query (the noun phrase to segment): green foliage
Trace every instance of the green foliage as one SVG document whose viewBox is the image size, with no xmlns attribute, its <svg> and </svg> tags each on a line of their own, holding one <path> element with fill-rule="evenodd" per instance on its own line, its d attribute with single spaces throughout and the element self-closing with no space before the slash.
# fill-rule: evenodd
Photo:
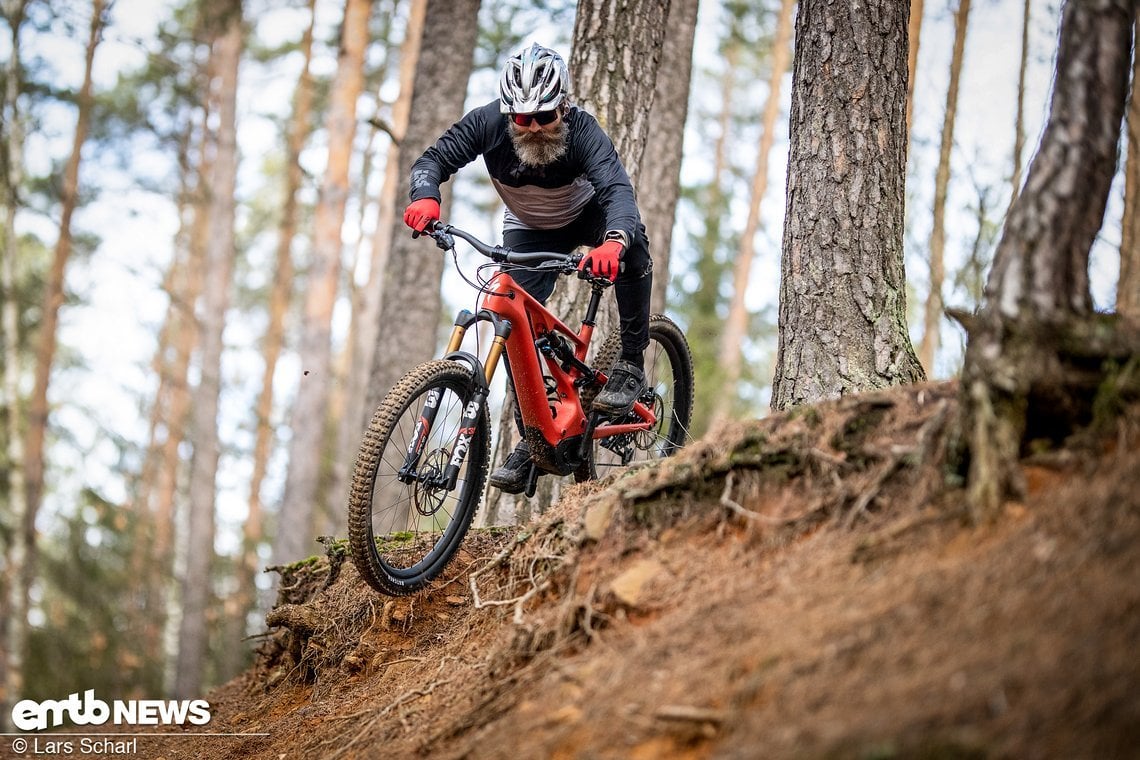
<svg viewBox="0 0 1140 760">
<path fill-rule="evenodd" d="M 152 697 L 161 693 L 162 650 L 148 650 L 142 642 L 162 640 L 146 630 L 157 623 L 145 616 L 148 604 L 139 581 L 151 576 L 147 567 L 138 565 L 137 552 L 149 544 L 150 527 L 139 515 L 109 501 L 88 489 L 74 513 L 64 517 L 59 529 L 48 532 L 43 539 L 39 563 L 25 676 L 28 697 L 35 699 L 59 698 L 81 687 L 98 687 L 102 698 Z"/>
</svg>

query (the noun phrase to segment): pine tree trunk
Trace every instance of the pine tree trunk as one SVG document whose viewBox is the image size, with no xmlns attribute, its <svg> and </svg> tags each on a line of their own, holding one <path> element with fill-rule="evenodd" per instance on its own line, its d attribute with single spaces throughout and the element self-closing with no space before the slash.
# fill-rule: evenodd
<svg viewBox="0 0 1140 760">
<path fill-rule="evenodd" d="M 365 409 L 373 410 L 397 380 L 414 365 L 431 358 L 435 351 L 442 307 L 440 288 L 444 259 L 428 240 L 413 239 L 405 227 L 398 225 L 393 229 L 383 280 L 377 340 L 366 397 Z M 478 0 L 427 0 L 422 44 L 430 46 L 431 54 L 420 56 L 415 71 L 408 127 L 400 146 L 398 204 L 406 203 L 409 196 L 411 164 L 462 114 L 468 80 L 472 68 L 477 32 Z M 436 32 L 448 29 L 447 44 L 438 44 Z M 445 184 L 443 191 L 444 219 L 451 186 Z"/>
<path fill-rule="evenodd" d="M 908 31 L 908 65 L 906 125 L 908 142 L 912 131 L 914 95 L 917 73 L 917 65 L 920 46 L 924 9 L 924 0 L 910 0 Z"/>
<path fill-rule="evenodd" d="M 45 443 L 49 412 L 48 395 L 52 367 L 55 361 L 60 310 L 64 301 L 64 279 L 72 248 L 71 222 L 79 200 L 79 174 L 82 152 L 90 126 L 92 106 L 92 73 L 94 58 L 105 20 L 103 0 L 93 0 L 88 42 L 86 48 L 84 78 L 77 96 L 77 118 L 70 155 L 62 176 L 59 231 L 44 293 L 36 356 L 34 382 L 27 423 L 27 439 L 24 449 L 25 486 L 27 490 L 27 503 L 24 530 L 26 546 L 26 562 L 23 581 L 25 594 L 29 593 L 37 565 L 37 534 L 35 522 L 42 501 L 45 473 Z"/>
<path fill-rule="evenodd" d="M 801 0 L 796 24 L 787 197 L 782 253 L 778 351 L 772 406 L 777 410 L 855 392 L 920 381 L 924 376 L 906 332 L 903 226 L 906 143 L 906 5 L 888 0 L 873 0 L 855 5 L 839 0 Z"/>
<path fill-rule="evenodd" d="M 262 385 L 256 407 L 256 434 L 248 504 L 248 513 L 243 529 L 243 546 L 234 605 L 237 617 L 238 631 L 244 636 L 244 622 L 257 604 L 256 578 L 260 562 L 257 550 L 264 536 L 261 491 L 272 452 L 275 433 L 272 417 L 274 398 L 273 382 L 279 357 L 284 344 L 285 323 L 294 281 L 292 249 L 298 222 L 298 195 L 304 178 L 299 156 L 310 134 L 310 115 L 313 98 L 313 78 L 310 70 L 315 16 L 315 0 L 308 0 L 309 21 L 302 38 L 301 47 L 304 63 L 294 95 L 293 110 L 287 134 L 285 178 L 281 215 L 278 225 L 274 273 L 269 305 L 269 320 L 262 346 L 263 366 Z"/>
<path fill-rule="evenodd" d="M 718 366 L 723 374 L 723 381 L 716 398 L 713 414 L 714 421 L 727 419 L 737 398 L 742 364 L 742 346 L 747 327 L 748 315 L 745 299 L 755 252 L 755 238 L 760 226 L 760 209 L 767 189 L 769 157 L 775 138 L 777 123 L 781 110 L 781 90 L 784 77 L 790 65 L 792 16 L 796 0 L 782 0 L 772 47 L 772 70 L 767 98 L 763 111 L 759 149 L 751 186 L 750 206 L 735 263 L 733 281 L 733 293 L 720 346 Z"/>
<path fill-rule="evenodd" d="M 1114 324 L 1093 314 L 1088 271 L 1090 249 L 1101 226 L 1114 173 L 1121 121 L 1125 111 L 1135 7 L 1129 0 L 1092 0 L 1068 3 L 1064 8 L 1053 94 L 1047 124 L 1023 190 L 1008 217 L 987 284 L 985 305 L 971 324 L 962 382 L 963 438 L 968 466 L 967 498 L 975 520 L 996 516 L 1006 498 L 1019 498 L 1025 491 L 1018 464 L 1023 439 L 1042 437 L 1062 439 L 1088 414 L 1101 372 L 1079 372 L 1081 366 L 1099 367 L 1106 358 L 1124 359 L 1140 350 L 1139 340 L 1117 357 L 1106 348 L 1119 334 Z"/>
<path fill-rule="evenodd" d="M 155 528 L 153 543 L 150 549 L 153 608 L 150 613 L 155 629 L 171 651 L 163 681 L 169 686 L 175 678 L 178 616 L 170 613 L 177 606 L 176 557 L 186 555 L 175 546 L 174 536 L 179 512 L 177 503 L 180 481 L 188 468 L 180 453 L 180 448 L 188 439 L 187 431 L 193 399 L 189 379 L 191 360 L 199 344 L 202 329 L 194 310 L 204 288 L 208 238 L 210 231 L 210 188 L 213 182 L 216 136 L 208 126 L 211 114 L 211 97 L 203 98 L 199 129 L 198 161 L 193 173 L 197 184 L 189 194 L 192 221 L 187 231 L 180 230 L 177 245 L 185 249 L 186 264 L 171 293 L 167 317 L 171 333 L 170 344 L 171 356 L 155 358 L 164 367 L 161 383 L 166 385 L 165 393 L 156 396 L 155 404 L 163 403 L 162 416 L 165 435 L 160 447 L 152 486 L 153 496 L 148 502 Z M 211 52 L 202 68 L 203 91 L 208 91 L 215 64 L 216 50 Z"/>
<path fill-rule="evenodd" d="M 363 86 L 363 59 L 368 37 L 368 20 L 372 0 L 347 0 L 336 76 L 331 89 L 331 103 L 326 125 L 329 145 L 326 171 L 316 210 L 312 259 L 309 268 L 300 352 L 303 370 L 290 424 L 292 435 L 287 476 L 274 547 L 274 564 L 291 563 L 312 553 L 312 523 L 322 465 L 329 394 L 331 390 L 331 321 L 341 270 L 342 239 L 341 234 L 349 185 L 348 173 L 356 129 L 356 102 Z"/>
<path fill-rule="evenodd" d="M 242 8 L 240 0 L 228 0 L 214 5 L 212 19 L 221 31 L 217 41 L 217 72 L 219 79 L 219 115 L 216 158 L 210 205 L 210 233 L 206 256 L 204 297 L 201 312 L 201 374 L 192 405 L 194 452 L 189 485 L 189 526 L 185 543 L 187 559 L 183 581 L 179 645 L 173 694 L 178 698 L 200 697 L 205 673 L 208 633 L 206 614 L 211 600 L 211 572 L 214 556 L 214 512 L 216 496 L 216 477 L 220 455 L 218 422 L 225 315 L 230 303 L 230 290 L 235 254 L 234 221 L 237 162 L 236 127 L 236 107 L 238 72 L 242 49 Z"/>
<path fill-rule="evenodd" d="M 338 454 L 341 466 L 348 472 L 354 461 L 361 437 L 373 410 L 365 407 L 368 383 L 380 327 L 379 323 L 383 278 L 394 233 L 397 210 L 397 191 L 400 180 L 400 145 L 407 130 L 414 78 L 423 31 L 427 0 L 412 0 L 404 38 L 400 50 L 399 93 L 392 109 L 390 142 L 385 161 L 384 179 L 376 204 L 376 221 L 372 238 L 368 281 L 361 290 L 358 308 L 353 316 L 353 327 L 349 340 L 353 342 L 352 360 L 347 369 L 347 386 L 343 414 L 340 420 Z M 334 497 L 343 499 L 345 484 L 340 491 L 334 491 Z"/>
<path fill-rule="evenodd" d="M 639 204 L 649 241 L 654 267 L 651 313 L 661 313 L 665 310 L 672 236 L 680 187 L 680 170 L 690 88 L 694 40 L 697 18 L 698 0 L 673 0 L 669 6 L 660 69 L 670 74 L 657 77 L 651 117 L 653 127 L 642 158 Z"/>
<path fill-rule="evenodd" d="M 660 22 L 671 14 L 669 0 L 588 0 L 577 5 L 571 55 L 568 64 L 573 102 L 595 116 L 612 141 L 637 193 L 649 134 L 658 126 L 651 116 L 656 110 L 657 76 L 665 42 L 665 24 Z M 557 477 L 543 477 L 534 498 L 512 497 L 500 493 L 490 494 L 485 514 L 511 512 L 516 524 L 528 520 L 532 514 L 543 514 L 560 494 L 562 485 Z M 589 285 L 576 278 L 561 278 L 547 304 L 548 309 L 572 327 L 579 324 L 588 299 Z M 513 419 L 513 397 L 504 405 L 495 465 L 504 461 L 516 443 L 518 434 Z M 616 300 L 607 294 L 598 313 L 593 350 L 618 326 Z M 667 272 L 654 272 L 655 279 L 667 279 Z M 513 508 L 505 509 L 503 502 L 514 500 Z M 613 55 L 613 50 L 621 50 L 623 55 Z"/>
<path fill-rule="evenodd" d="M 569 68 L 572 82 L 571 89 L 575 102 L 594 116 L 612 140 L 635 189 L 639 187 L 642 157 L 653 125 L 651 119 L 657 77 L 665 36 L 665 25 L 660 22 L 669 14 L 669 0 L 591 0 L 578 3 Z M 577 325 L 588 298 L 589 284 L 575 278 L 562 278 L 548 303 L 549 309 L 569 324 Z M 608 296 L 599 311 L 595 333 L 602 339 L 618 326 L 616 301 Z M 614 55 L 613 50 L 622 50 L 622 56 Z"/>
<path fill-rule="evenodd" d="M 3 139 L 0 149 L 0 168 L 4 206 L 3 249 L 0 253 L 0 293 L 3 297 L 0 315 L 4 352 L 3 405 L 6 471 L 9 506 L 8 539 L 5 543 L 3 573 L 0 579 L 2 629 L 0 643 L 2 678 L 0 692 L 0 727 L 11 732 L 10 707 L 24 695 L 23 671 L 27 632 L 27 598 L 23 581 L 27 561 L 22 529 L 28 510 L 24 472 L 24 432 L 20 426 L 20 382 L 22 364 L 18 304 L 16 296 L 18 240 L 15 225 L 23 176 L 24 117 L 19 111 L 18 94 L 22 79 L 20 33 L 26 3 L 21 0 L 5 0 L 3 8 L 10 31 L 8 58 L 4 70 L 5 84 L 0 122 Z"/>
<path fill-rule="evenodd" d="M 166 601 L 172 591 L 171 532 L 173 513 L 160 513 L 158 507 L 160 482 L 169 457 L 171 468 L 178 468 L 177 446 L 183 439 L 186 411 L 189 407 L 186 376 L 196 333 L 192 307 L 200 292 L 202 256 L 196 255 L 191 243 L 192 220 L 206 215 L 194 213 L 201 207 L 195 201 L 194 183 L 203 181 L 198 175 L 209 167 L 202 162 L 197 173 L 191 165 L 191 146 L 196 134 L 205 138 L 195 119 L 188 119 L 178 138 L 177 158 L 179 185 L 176 203 L 180 227 L 175 237 L 173 257 L 164 276 L 162 288 L 168 299 L 166 313 L 159 332 L 151 369 L 158 382 L 149 416 L 146 452 L 133 489 L 132 499 L 135 518 L 143 527 L 131 550 L 131 577 L 135 587 L 130 591 L 141 600 L 133 612 L 140 620 L 140 649 L 160 658 L 164 650 L 164 633 L 168 619 Z M 182 415 L 176 420 L 173 416 L 179 408 Z M 204 162 L 205 150 L 199 151 Z M 173 485 L 170 498 L 173 505 Z"/>
<path fill-rule="evenodd" d="M 960 0 L 955 17 L 955 36 L 950 68 L 949 84 L 946 99 L 939 160 L 936 176 L 933 211 L 933 222 L 930 243 L 929 290 L 924 312 L 924 329 L 918 352 L 919 359 L 928 377 L 933 377 L 935 357 L 940 344 L 940 333 L 943 310 L 942 288 L 945 277 L 945 221 L 959 86 L 969 19 L 970 0 Z"/>
<path fill-rule="evenodd" d="M 1023 169 L 1022 165 L 1025 140 L 1024 108 L 1025 92 L 1025 83 L 1028 65 L 1029 51 L 1029 35 L 1031 16 L 1030 0 L 1024 0 L 1023 11 L 1023 17 L 1015 123 L 1015 138 L 1013 154 L 1013 166 L 1011 176 L 1011 194 L 1009 208 L 1013 205 L 1020 191 Z"/>
<path fill-rule="evenodd" d="M 1120 252 L 1120 271 L 1116 300 L 1116 310 L 1120 315 L 1140 322 L 1140 95 L 1137 91 L 1137 84 L 1140 80 L 1140 55 L 1136 55 L 1134 50 L 1132 73 L 1132 89 L 1127 120 L 1127 156 L 1125 168 L 1124 210 L 1121 223 L 1122 237 Z M 1140 39 L 1140 20 L 1135 27 Z"/>
</svg>

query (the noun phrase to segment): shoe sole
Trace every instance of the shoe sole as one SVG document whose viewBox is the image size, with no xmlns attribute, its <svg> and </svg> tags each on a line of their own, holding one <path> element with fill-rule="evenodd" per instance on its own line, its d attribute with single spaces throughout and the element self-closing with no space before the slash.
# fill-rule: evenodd
<svg viewBox="0 0 1140 760">
<path fill-rule="evenodd" d="M 488 481 L 489 485 L 496 488 L 505 493 L 516 495 L 521 493 L 525 490 L 526 482 L 521 482 L 511 481 L 507 482 L 491 477 Z"/>
</svg>

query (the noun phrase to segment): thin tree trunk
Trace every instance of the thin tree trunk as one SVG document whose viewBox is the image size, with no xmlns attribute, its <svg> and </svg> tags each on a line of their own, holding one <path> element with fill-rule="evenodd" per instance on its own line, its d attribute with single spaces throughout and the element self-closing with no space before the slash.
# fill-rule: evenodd
<svg viewBox="0 0 1140 760">
<path fill-rule="evenodd" d="M 176 678 L 179 628 L 177 575 L 186 558 L 184 548 L 174 543 L 175 527 L 179 519 L 177 500 L 180 482 L 187 468 L 179 449 L 188 439 L 187 431 L 192 399 L 189 375 L 191 360 L 199 345 L 201 329 L 195 309 L 204 287 L 215 159 L 217 150 L 217 136 L 209 126 L 217 99 L 210 86 L 217 66 L 217 45 L 211 45 L 197 77 L 204 95 L 198 117 L 197 162 L 187 181 L 184 191 L 187 203 L 183 225 L 175 240 L 185 259 L 183 270 L 172 282 L 166 320 L 169 331 L 170 356 L 159 354 L 154 361 L 163 371 L 155 403 L 160 404 L 164 436 L 158 451 L 158 460 L 147 500 L 155 529 L 149 556 L 154 570 L 150 579 L 155 605 L 149 614 L 163 644 L 148 651 L 164 651 L 166 658 L 163 681 L 168 693 Z"/>
<path fill-rule="evenodd" d="M 214 513 L 216 497 L 216 478 L 220 454 L 218 417 L 225 318 L 230 300 L 230 290 L 235 254 L 234 219 L 237 160 L 236 113 L 238 74 L 243 42 L 241 0 L 220 3 L 212 19 L 222 31 L 217 41 L 217 68 L 219 79 L 219 117 L 216 160 L 210 207 L 210 235 L 207 249 L 201 325 L 201 377 L 192 402 L 194 450 L 189 489 L 190 519 L 185 543 L 187 560 L 182 586 L 182 605 L 174 693 L 177 698 L 200 696 L 204 682 L 208 636 L 206 615 L 211 595 L 214 552 Z"/>
<path fill-rule="evenodd" d="M 924 10 L 924 0 L 910 0 L 910 5 L 908 29 L 908 67 L 906 120 L 907 142 L 912 131 L 914 95 Z"/>
<path fill-rule="evenodd" d="M 3 595 L 3 628 L 0 649 L 3 653 L 3 689 L 0 693 L 0 723 L 5 731 L 12 731 L 10 707 L 24 695 L 23 671 L 27 632 L 27 595 L 22 581 L 27 560 L 22 530 L 28 510 L 24 472 L 23 432 L 19 426 L 21 402 L 19 383 L 22 368 L 18 302 L 15 289 L 18 281 L 16 265 L 18 241 L 15 226 L 23 175 L 23 117 L 19 110 L 18 96 L 22 74 L 19 30 L 24 19 L 25 2 L 21 0 L 5 0 L 3 8 L 10 32 L 9 57 L 4 69 L 5 83 L 0 129 L 3 135 L 0 157 L 3 184 L 5 217 L 0 265 L 0 292 L 3 296 L 0 318 L 4 350 L 4 395 L 7 472 L 10 521 L 10 537 L 4 548 L 5 552 L 1 590 Z"/>
<path fill-rule="evenodd" d="M 680 169 L 690 89 L 694 38 L 697 19 L 698 0 L 673 0 L 669 8 L 660 69 L 669 75 L 657 77 L 651 120 L 655 127 L 649 137 L 642 159 L 639 203 L 647 233 L 654 265 L 654 277 L 651 301 L 651 313 L 662 313 L 665 309 L 672 236 L 680 187 Z"/>
<path fill-rule="evenodd" d="M 919 347 L 918 356 L 928 377 L 933 377 L 935 356 L 940 344 L 940 333 L 943 310 L 942 288 L 945 277 L 945 219 L 957 107 L 958 94 L 969 18 L 970 0 L 960 0 L 955 17 L 955 36 L 950 69 L 949 85 L 946 98 L 939 162 L 936 174 L 932 230 L 930 244 L 929 290 L 924 313 L 924 333 Z"/>
<path fill-rule="evenodd" d="M 444 259 L 423 239 L 413 240 L 407 228 L 396 226 L 393 231 L 383 278 L 378 334 L 366 396 L 365 409 L 374 409 L 387 392 L 408 369 L 432 356 L 436 345 L 442 304 L 440 290 Z M 422 45 L 430 45 L 431 55 L 420 55 L 415 74 L 408 126 L 399 150 L 399 201 L 409 198 L 411 164 L 453 123 L 461 116 L 476 43 L 478 0 L 427 0 Z M 449 31 L 447 45 L 436 44 L 436 33 L 443 28 Z M 444 185 L 442 206 L 445 219 L 450 195 L 450 185 Z"/>
<path fill-rule="evenodd" d="M 1088 266 L 1090 250 L 1101 227 L 1116 164 L 1121 121 L 1125 111 L 1135 4 L 1127 0 L 1090 0 L 1065 4 L 1050 112 L 1038 151 L 1030 166 L 1025 187 L 1008 216 L 986 287 L 986 302 L 977 317 L 969 321 L 969 338 L 962 381 L 962 437 L 968 469 L 967 496 L 973 518 L 980 520 L 995 517 L 1006 498 L 1020 498 L 1025 488 L 1017 462 L 1030 421 L 1048 435 L 1063 437 L 1081 415 L 1082 402 L 1076 384 L 1088 381 L 1087 373 L 1075 379 L 1069 369 L 1073 355 L 1081 358 L 1081 366 L 1099 366 L 1109 355 L 1105 347 L 1118 331 L 1092 313 Z M 1136 345 L 1125 348 L 1124 357 L 1136 354 Z M 1096 389 L 1084 389 L 1090 398 Z"/>
<path fill-rule="evenodd" d="M 782 253 L 778 352 L 771 405 L 777 410 L 851 393 L 918 381 L 925 378 L 906 331 L 903 251 L 906 83 L 906 6 L 891 0 L 871 0 L 857 5 L 838 0 L 801 0 L 796 23 L 787 197 Z M 845 66 L 833 66 L 824 61 L 846 61 Z"/>
<path fill-rule="evenodd" d="M 1031 16 L 1030 0 L 1024 0 L 1023 11 L 1023 18 L 1015 124 L 1015 140 L 1013 154 L 1013 166 L 1011 178 L 1011 195 L 1008 211 L 1013 205 L 1020 191 L 1022 176 L 1022 166 L 1024 147 L 1026 137 L 1025 133 L 1024 114 L 1025 86 L 1029 54 L 1029 35 Z"/>
<path fill-rule="evenodd" d="M 155 515 L 154 506 L 163 459 L 164 437 L 172 434 L 170 411 L 173 400 L 180 393 L 185 394 L 185 374 L 179 382 L 175 378 L 178 349 L 175 342 L 183 329 L 185 294 L 191 276 L 192 254 L 189 246 L 193 174 L 191 167 L 190 145 L 195 133 L 195 122 L 189 119 L 178 140 L 179 188 L 177 206 L 180 226 L 175 238 L 173 258 L 164 277 L 162 288 L 168 299 L 166 314 L 158 334 L 157 345 L 151 364 L 152 371 L 158 382 L 149 417 L 146 453 L 132 493 L 134 517 L 144 527 L 131 549 L 131 580 L 136 586 L 133 592 L 142 600 L 135 610 L 140 619 L 140 649 L 159 661 L 163 652 L 164 628 L 167 620 L 165 598 L 172 579 L 169 553 L 159 553 L 158 535 L 169 531 L 169 524 L 159 525 Z"/>
<path fill-rule="evenodd" d="M 48 390 L 57 347 L 59 314 L 64 301 L 64 282 L 67 264 L 72 252 L 71 221 L 78 203 L 79 175 L 82 152 L 89 130 L 92 107 L 92 73 L 94 58 L 105 20 L 103 0 L 93 0 L 83 82 L 77 96 L 77 120 L 70 154 L 62 177 L 60 226 L 42 302 L 42 319 L 39 329 L 33 390 L 29 407 L 24 466 L 27 505 L 24 528 L 26 547 L 26 562 L 23 581 L 26 595 L 30 590 L 36 565 L 37 545 L 36 519 L 42 500 L 45 472 L 45 440 L 49 413 Z"/>
<path fill-rule="evenodd" d="M 325 174 L 316 209 L 312 258 L 309 268 L 300 351 L 303 371 L 290 425 L 292 432 L 288 470 L 274 547 L 274 564 L 284 564 L 298 560 L 310 553 L 314 507 L 318 496 L 331 380 L 331 322 L 341 270 L 342 239 L 341 234 L 349 188 L 348 173 L 356 131 L 356 103 L 362 89 L 364 53 L 367 42 L 371 0 L 346 0 L 336 78 L 332 84 L 330 108 L 326 120 L 329 147 Z"/>
<path fill-rule="evenodd" d="M 1117 290 L 1116 310 L 1121 315 L 1140 322 L 1140 94 L 1137 89 L 1140 78 L 1140 56 L 1134 51 L 1132 74 L 1132 89 L 1127 120 L 1127 158 L 1125 168 L 1124 210 L 1121 223 L 1122 239 L 1120 250 L 1120 273 Z M 1140 20 L 1136 24 L 1137 39 L 1140 39 Z"/>
<path fill-rule="evenodd" d="M 310 70 L 315 16 L 315 0 L 308 0 L 309 22 L 300 45 L 304 63 L 294 95 L 293 111 L 287 132 L 285 178 L 281 215 L 279 223 L 274 275 L 269 304 L 269 321 L 263 341 L 263 367 L 262 384 L 256 407 L 256 433 L 246 521 L 243 527 L 243 545 L 234 604 L 238 632 L 244 635 L 245 621 L 257 604 L 256 579 L 259 564 L 258 547 L 264 536 L 261 491 L 272 451 L 275 431 L 272 422 L 274 399 L 274 377 L 284 341 L 285 322 L 294 280 L 292 248 L 297 229 L 298 199 L 304 176 L 300 160 L 300 154 L 311 132 L 310 122 L 313 97 L 313 78 Z"/>
<path fill-rule="evenodd" d="M 762 119 L 762 134 L 752 183 L 749 211 L 736 260 L 733 281 L 733 293 L 720 346 L 718 366 L 723 374 L 723 382 L 714 407 L 713 420 L 722 420 L 727 418 L 737 397 L 742 363 L 742 347 L 748 320 L 745 298 L 755 253 L 755 238 L 760 226 L 760 209 L 767 189 L 769 157 L 774 142 L 777 123 L 781 110 L 781 86 L 790 63 L 792 18 L 795 0 L 782 0 L 772 51 L 772 73 Z"/>
<path fill-rule="evenodd" d="M 722 301 L 721 288 L 725 268 L 720 256 L 724 238 L 723 227 L 728 208 L 725 185 L 729 169 L 727 156 L 733 137 L 734 110 L 737 106 L 733 94 L 737 89 L 739 72 L 740 44 L 734 36 L 738 31 L 731 28 L 723 55 L 724 67 L 719 82 L 720 92 L 717 136 L 713 146 L 712 172 L 703 204 L 703 232 L 695 241 L 697 258 L 694 268 L 697 284 L 690 298 L 688 334 L 696 373 L 711 387 L 719 387 L 722 380 L 721 368 L 717 361 L 717 348 L 723 332 L 723 324 L 718 309 Z M 716 401 L 713 394 L 696 394 L 690 432 L 697 437 L 701 436 L 710 423 Z"/>
<path fill-rule="evenodd" d="M 390 142 L 387 153 L 383 181 L 376 205 L 376 221 L 371 243 L 371 254 L 367 282 L 361 290 L 358 306 L 353 315 L 353 326 L 349 339 L 352 343 L 352 360 L 348 363 L 344 409 L 338 429 L 338 450 L 339 465 L 346 474 L 354 461 L 358 445 L 372 411 L 365 408 L 367 386 L 380 327 L 379 322 L 384 273 L 393 236 L 397 207 L 397 190 L 400 178 L 400 143 L 407 130 L 414 78 L 423 31 L 427 0 L 412 0 L 404 38 L 400 50 L 399 93 L 392 107 Z M 346 484 L 332 494 L 342 498 Z"/>
</svg>

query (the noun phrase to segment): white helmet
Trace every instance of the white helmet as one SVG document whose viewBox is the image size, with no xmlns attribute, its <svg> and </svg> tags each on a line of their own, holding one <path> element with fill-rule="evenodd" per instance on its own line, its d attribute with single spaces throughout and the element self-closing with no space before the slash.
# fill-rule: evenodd
<svg viewBox="0 0 1140 760">
<path fill-rule="evenodd" d="M 567 96 L 569 88 L 569 77 L 566 65 L 558 53 L 535 43 L 529 48 L 509 58 L 500 77 L 500 107 L 502 113 L 533 113 L 552 110 L 558 107 Z"/>
</svg>

